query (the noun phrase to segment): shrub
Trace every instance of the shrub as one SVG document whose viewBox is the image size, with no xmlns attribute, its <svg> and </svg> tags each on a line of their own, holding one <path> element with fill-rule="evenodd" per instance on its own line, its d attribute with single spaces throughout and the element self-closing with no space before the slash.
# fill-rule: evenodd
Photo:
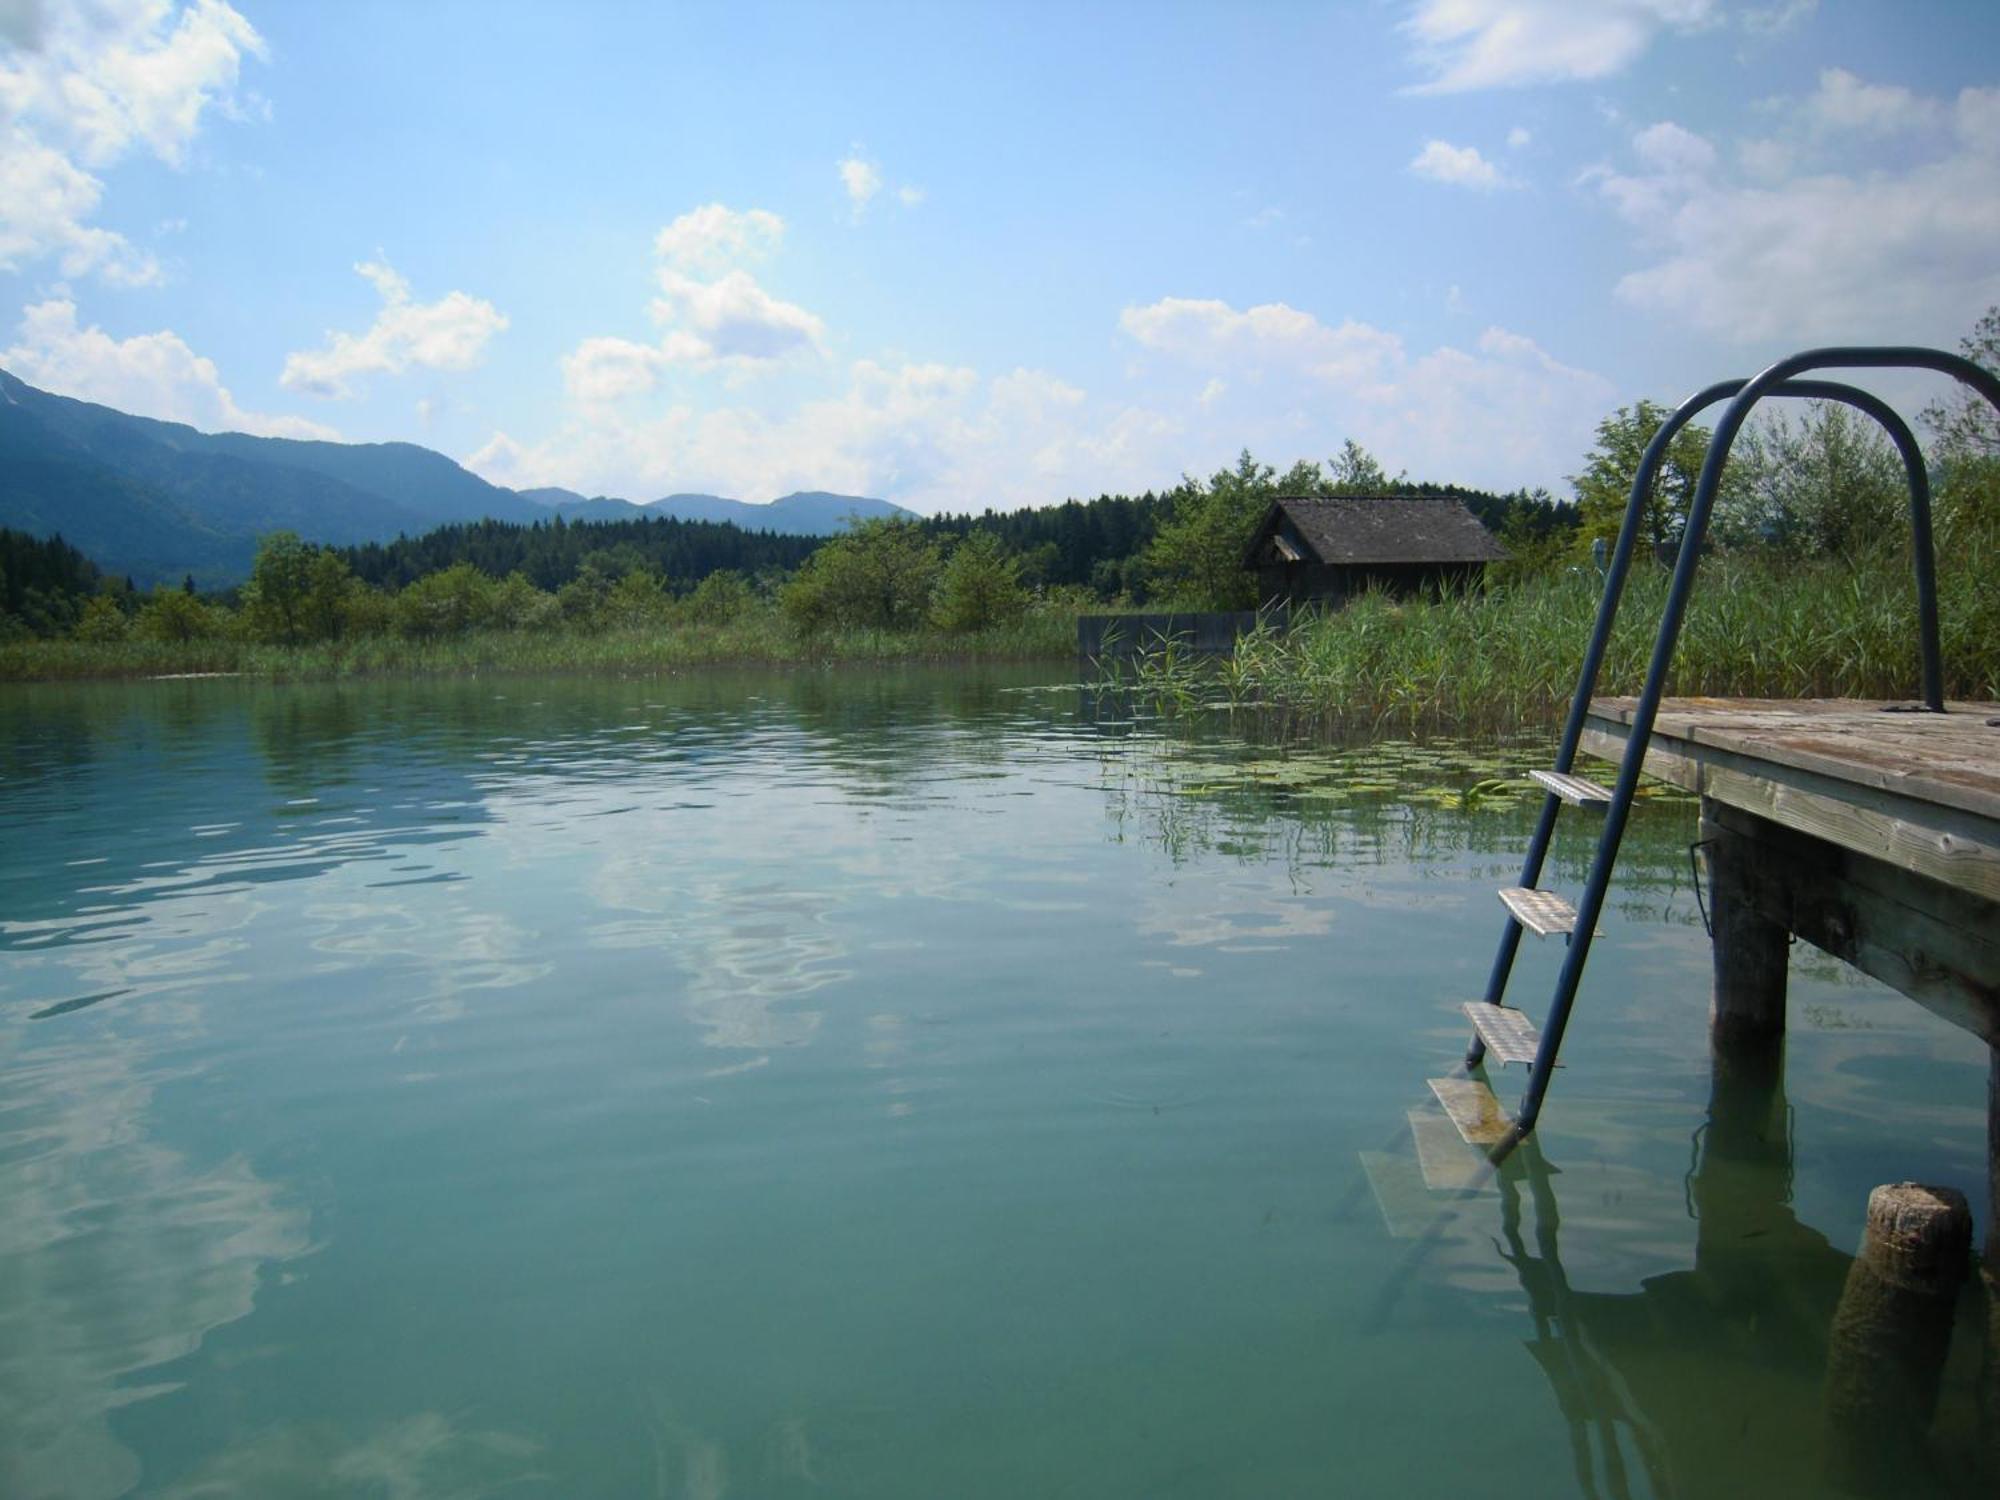
<svg viewBox="0 0 2000 1500">
<path fill-rule="evenodd" d="M 704 577 L 688 597 L 685 607 L 688 618 L 695 623 L 707 625 L 728 625 L 740 617 L 750 606 L 754 598 L 750 585 L 743 575 L 732 570 L 719 570 Z"/>
<path fill-rule="evenodd" d="M 870 627 L 897 630 L 915 628 L 927 618 L 940 573 L 939 547 L 915 522 L 898 519 L 880 519 L 860 523 L 818 548 L 781 593 L 780 604 L 788 618 L 801 629 L 815 631 L 831 627 Z"/>
<path fill-rule="evenodd" d="M 462 562 L 414 581 L 395 596 L 392 613 L 396 631 L 409 638 L 436 638 L 454 636 L 492 623 L 497 585 L 471 564 Z"/>
<path fill-rule="evenodd" d="M 162 585 L 155 588 L 139 611 L 133 628 L 139 639 L 157 642 L 183 642 L 216 637 L 223 633 L 224 623 L 213 608 L 192 593 Z"/>
<path fill-rule="evenodd" d="M 987 532 L 973 532 L 954 549 L 944 565 L 938 583 L 932 617 L 939 628 L 950 633 L 969 633 L 1015 622 L 1024 614 L 1028 600 L 1020 582 L 1020 560 L 1007 554 L 998 538 Z"/>
</svg>

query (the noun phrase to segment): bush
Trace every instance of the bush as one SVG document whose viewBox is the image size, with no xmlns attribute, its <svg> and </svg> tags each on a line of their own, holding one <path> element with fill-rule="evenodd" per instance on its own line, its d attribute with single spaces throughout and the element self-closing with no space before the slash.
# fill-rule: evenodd
<svg viewBox="0 0 2000 1500">
<path fill-rule="evenodd" d="M 471 564 L 462 562 L 414 581 L 395 596 L 391 612 L 397 632 L 407 637 L 424 639 L 456 636 L 492 623 L 497 585 Z"/>
<path fill-rule="evenodd" d="M 96 643 L 122 642 L 131 638 L 131 625 L 114 598 L 100 593 L 88 599 L 73 632 L 75 639 Z"/>
<path fill-rule="evenodd" d="M 809 632 L 835 627 L 869 627 L 896 630 L 916 628 L 927 619 L 941 569 L 938 545 L 913 521 L 880 518 L 858 524 L 817 549 L 780 595 L 780 605 L 793 624 Z"/>
<path fill-rule="evenodd" d="M 1015 622 L 1024 614 L 1028 600 L 1020 582 L 1020 560 L 1008 555 L 997 537 L 988 532 L 974 532 L 958 544 L 944 564 L 938 583 L 932 617 L 939 628 L 950 633 L 969 633 Z"/>
<path fill-rule="evenodd" d="M 748 610 L 754 598 L 750 585 L 743 575 L 732 570 L 719 570 L 704 577 L 688 597 L 685 606 L 686 616 L 696 624 L 720 626 L 732 623 Z"/>
<path fill-rule="evenodd" d="M 162 585 L 156 588 L 142 606 L 133 625 L 139 639 L 157 642 L 183 642 L 217 637 L 224 633 L 225 623 L 216 610 L 191 593 Z"/>
</svg>

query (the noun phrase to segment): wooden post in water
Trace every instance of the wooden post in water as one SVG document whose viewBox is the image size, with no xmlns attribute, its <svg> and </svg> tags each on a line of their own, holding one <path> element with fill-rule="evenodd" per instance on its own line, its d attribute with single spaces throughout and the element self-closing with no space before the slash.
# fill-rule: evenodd
<svg viewBox="0 0 2000 1500">
<path fill-rule="evenodd" d="M 1826 1395 L 1827 1477 L 1845 1490 L 1862 1494 L 1915 1494 L 1926 1489 L 1926 1435 L 1934 1412 L 1951 1331 L 1955 1302 L 1968 1266 L 1972 1219 L 1965 1196 L 1953 1188 L 1901 1183 L 1876 1187 L 1870 1195 L 1863 1247 L 1849 1273 L 1829 1339 Z"/>
<path fill-rule="evenodd" d="M 1753 896 L 1756 844 L 1727 828 L 1709 799 L 1703 798 L 1700 827 L 1709 876 L 1713 971 L 1711 1034 L 1716 1047 L 1726 1049 L 1742 1044 L 1768 1044 L 1784 1035 L 1790 935 L 1784 926 L 1761 913 Z"/>
</svg>

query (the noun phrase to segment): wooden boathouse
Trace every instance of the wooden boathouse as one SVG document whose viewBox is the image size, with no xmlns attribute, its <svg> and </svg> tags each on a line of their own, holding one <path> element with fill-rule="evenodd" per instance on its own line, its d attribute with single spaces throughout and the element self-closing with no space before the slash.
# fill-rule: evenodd
<svg viewBox="0 0 2000 1500">
<path fill-rule="evenodd" d="M 1470 587 L 1479 581 L 1488 563 L 1505 559 L 1507 550 L 1462 502 L 1448 497 L 1363 495 L 1333 498 L 1281 497 L 1271 504 L 1246 549 L 1245 565 L 1257 574 L 1259 599 L 1268 604 L 1337 606 L 1370 588 L 1402 597 L 1422 591 Z"/>
</svg>

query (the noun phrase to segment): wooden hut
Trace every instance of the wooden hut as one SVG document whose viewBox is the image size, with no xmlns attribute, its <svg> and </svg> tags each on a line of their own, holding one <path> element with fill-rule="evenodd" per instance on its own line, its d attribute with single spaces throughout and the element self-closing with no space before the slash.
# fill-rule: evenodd
<svg viewBox="0 0 2000 1500">
<path fill-rule="evenodd" d="M 1283 497 L 1274 502 L 1257 528 L 1246 554 L 1246 565 L 1256 571 L 1261 602 L 1337 607 L 1349 597 L 1371 587 L 1399 595 L 1443 587 L 1462 587 L 1479 580 L 1487 563 L 1506 558 L 1506 550 L 1461 501 L 1452 498 L 1368 495 L 1332 498 Z"/>
</svg>

